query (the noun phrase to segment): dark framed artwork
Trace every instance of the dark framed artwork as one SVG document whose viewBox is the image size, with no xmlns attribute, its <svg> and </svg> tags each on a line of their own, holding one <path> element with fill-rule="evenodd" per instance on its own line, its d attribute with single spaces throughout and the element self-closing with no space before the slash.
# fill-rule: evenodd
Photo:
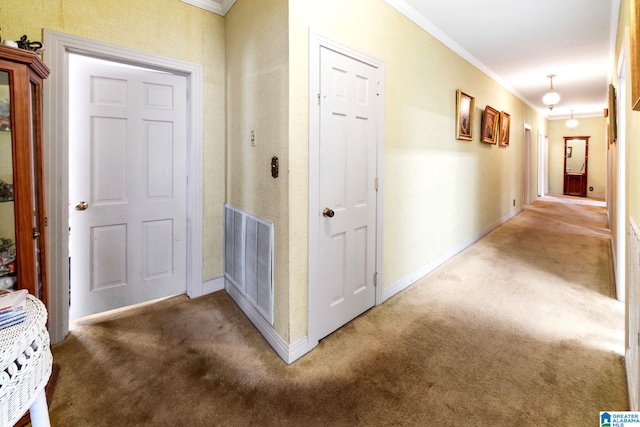
<svg viewBox="0 0 640 427">
<path fill-rule="evenodd" d="M 616 92 L 615 87 L 611 84 L 609 84 L 609 94 L 608 117 L 609 143 L 614 143 L 617 138 L 617 127 L 616 104 Z"/>
<path fill-rule="evenodd" d="M 502 110 L 500 113 L 500 124 L 499 129 L 500 127 L 499 138 L 499 145 L 505 147 L 509 146 L 510 132 L 510 115 Z"/>
<path fill-rule="evenodd" d="M 500 113 L 495 109 L 487 105 L 483 113 L 482 124 L 482 142 L 493 144 L 496 144 L 497 142 L 499 130 L 499 119 Z"/>
<path fill-rule="evenodd" d="M 567 158 L 571 158 L 572 156 L 572 148 L 574 147 L 569 146 L 568 148 L 567 146 L 567 151 L 566 156 Z"/>
<path fill-rule="evenodd" d="M 472 140 L 473 138 L 474 117 L 475 111 L 475 98 L 471 95 L 461 90 L 457 90 L 456 97 L 456 139 L 461 140 Z"/>
</svg>

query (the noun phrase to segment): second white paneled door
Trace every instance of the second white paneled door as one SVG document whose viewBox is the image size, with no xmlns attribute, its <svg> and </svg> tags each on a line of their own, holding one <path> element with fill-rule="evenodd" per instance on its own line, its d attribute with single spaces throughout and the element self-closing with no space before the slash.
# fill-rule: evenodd
<svg viewBox="0 0 640 427">
<path fill-rule="evenodd" d="M 187 146 L 187 106 L 186 77 L 127 66 L 72 54 L 69 63 L 70 88 L 69 135 L 70 156 L 69 161 L 71 319 L 162 297 L 186 292 L 187 179 L 186 174 Z"/>
<path fill-rule="evenodd" d="M 376 196 L 377 153 L 378 69 L 351 57 L 322 46 L 320 50 L 320 113 L 319 182 L 320 227 L 318 247 L 319 266 L 318 297 L 319 316 L 317 320 L 318 338 L 326 336 L 375 305 L 376 241 Z"/>
</svg>

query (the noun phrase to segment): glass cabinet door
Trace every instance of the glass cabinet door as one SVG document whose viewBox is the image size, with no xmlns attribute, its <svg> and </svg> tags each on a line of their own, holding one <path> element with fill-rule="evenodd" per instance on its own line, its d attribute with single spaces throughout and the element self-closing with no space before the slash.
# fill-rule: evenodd
<svg viewBox="0 0 640 427">
<path fill-rule="evenodd" d="M 47 299 L 44 231 L 46 224 L 42 178 L 42 138 L 41 134 L 42 106 L 42 80 L 48 76 L 49 70 L 35 53 L 0 45 L 0 290 L 24 289 L 47 304 Z"/>
<path fill-rule="evenodd" d="M 9 73 L 0 70 L 0 289 L 15 289 L 17 280 L 16 253 L 15 212 L 14 205 L 12 135 L 11 122 L 11 97 Z"/>
</svg>

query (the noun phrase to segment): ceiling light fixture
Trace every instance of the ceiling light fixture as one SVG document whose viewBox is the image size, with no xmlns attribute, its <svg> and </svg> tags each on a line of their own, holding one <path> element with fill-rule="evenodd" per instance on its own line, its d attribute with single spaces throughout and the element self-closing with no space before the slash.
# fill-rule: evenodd
<svg viewBox="0 0 640 427">
<path fill-rule="evenodd" d="M 566 126 L 570 128 L 570 129 L 574 129 L 578 125 L 578 121 L 574 118 L 573 111 L 572 109 L 571 112 L 571 117 L 570 119 L 566 121 Z"/>
<path fill-rule="evenodd" d="M 557 75 L 553 74 L 547 76 L 550 80 L 550 91 L 543 96 L 543 102 L 548 106 L 551 111 L 555 105 L 559 102 L 560 98 L 560 97 L 557 92 L 554 91 L 553 84 L 553 78 Z"/>
</svg>

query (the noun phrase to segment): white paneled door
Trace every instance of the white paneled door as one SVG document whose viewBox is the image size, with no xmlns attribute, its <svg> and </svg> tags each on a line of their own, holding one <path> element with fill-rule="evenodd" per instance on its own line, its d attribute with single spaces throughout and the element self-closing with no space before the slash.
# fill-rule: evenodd
<svg viewBox="0 0 640 427">
<path fill-rule="evenodd" d="M 186 292 L 186 157 L 187 153 L 186 134 L 186 77 L 169 74 L 71 55 L 69 63 L 70 89 L 69 133 L 70 267 L 70 315 L 71 319 L 162 297 Z"/>
<path fill-rule="evenodd" d="M 318 338 L 326 336 L 375 305 L 376 239 L 376 214 L 377 114 L 377 83 L 378 69 L 365 63 L 322 46 L 320 56 L 320 109 L 319 186 L 320 226 L 318 255 L 319 261 L 319 295 Z"/>
</svg>

